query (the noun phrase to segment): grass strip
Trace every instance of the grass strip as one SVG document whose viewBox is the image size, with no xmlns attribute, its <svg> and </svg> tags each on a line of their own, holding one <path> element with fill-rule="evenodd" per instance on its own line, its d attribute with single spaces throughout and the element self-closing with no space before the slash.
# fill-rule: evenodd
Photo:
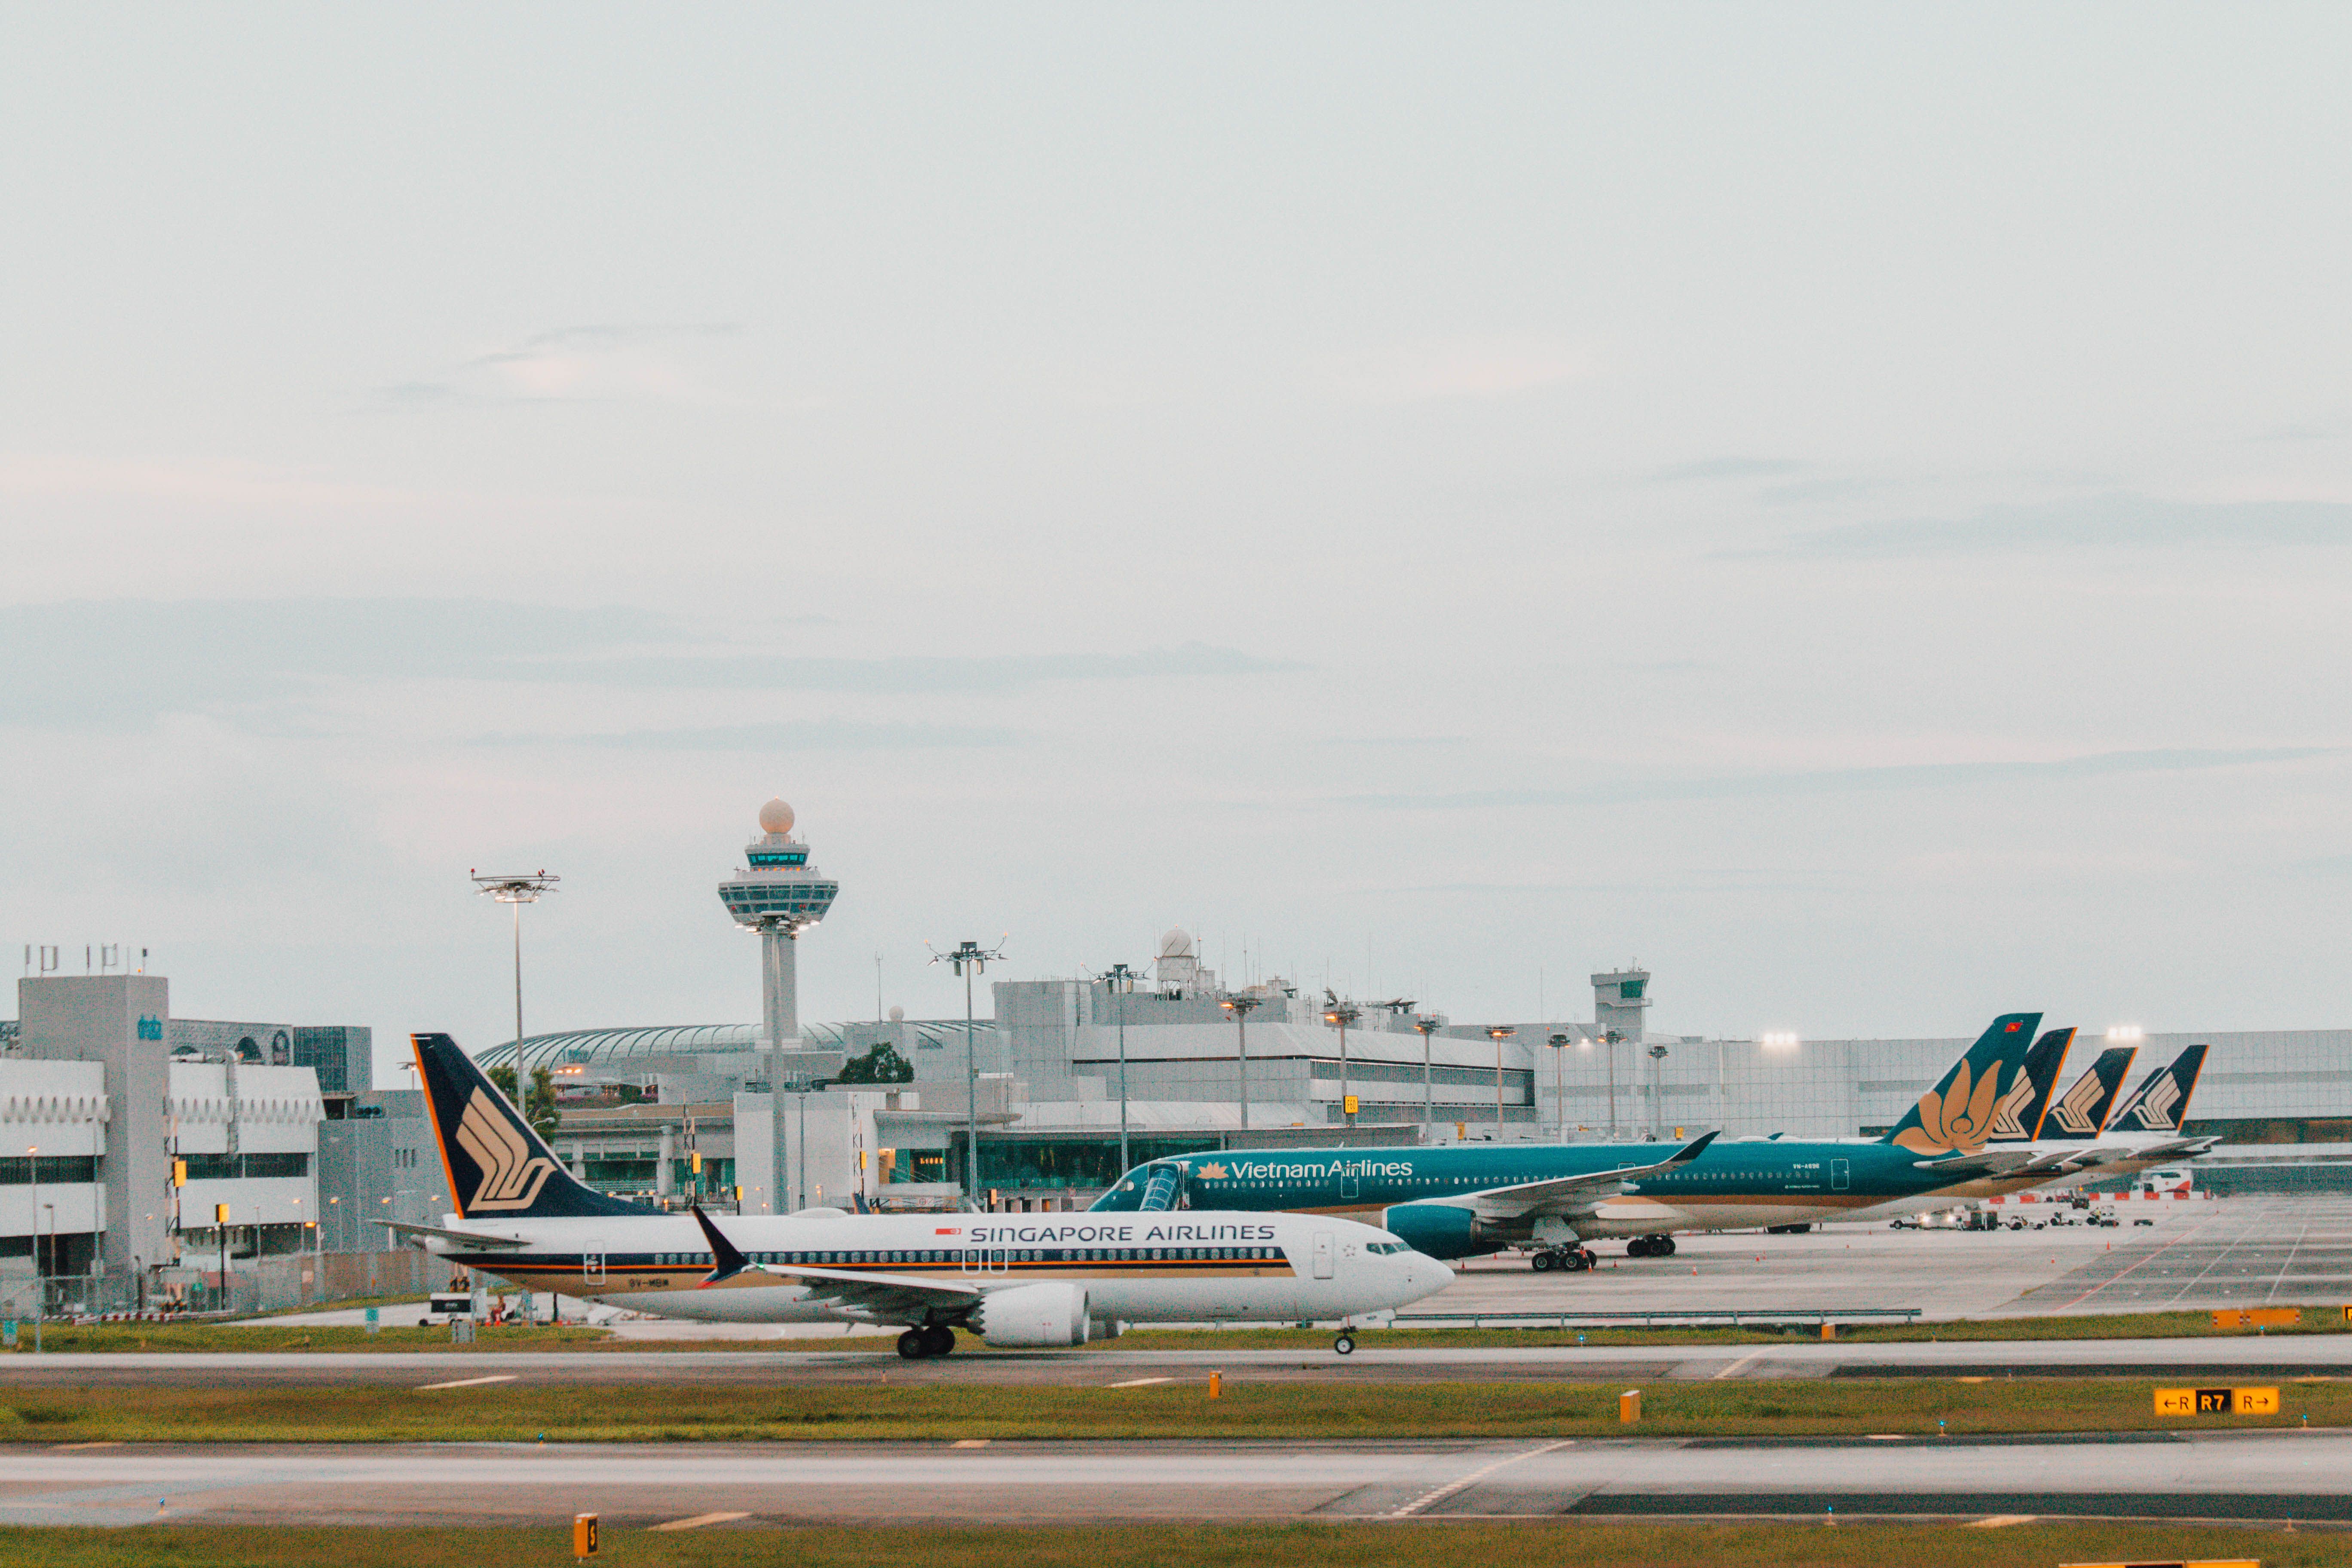
<svg viewBox="0 0 2352 1568">
<path fill-rule="evenodd" d="M 264 1322 L 221 1323 L 49 1325 L 44 1342 L 52 1352 L 344 1352 L 463 1351 L 470 1347 L 451 1344 L 446 1328 L 384 1325 L 373 1336 L 361 1326 L 306 1326 Z M 2224 1338 L 2346 1332 L 2342 1313 L 2336 1308 L 2306 1308 L 2300 1326 L 2263 1331 L 2214 1329 L 2210 1312 L 2165 1312 L 1983 1320 L 1841 1329 L 1841 1339 L 1857 1342 L 1944 1342 Z M 1540 1328 L 1365 1329 L 1353 1331 L 1360 1346 L 1404 1349 L 1776 1344 L 1819 1337 L 1811 1326 L 1793 1333 L 1754 1329 L 1672 1328 L 1556 1329 Z M 623 1340 L 600 1328 L 566 1324 L 560 1327 L 481 1327 L 471 1349 L 509 1351 L 833 1352 L 896 1356 L 888 1336 L 831 1334 L 755 1340 Z M 1267 1327 L 1222 1330 L 1145 1329 L 1089 1348 L 1153 1350 L 1294 1349 L 1329 1352 L 1333 1330 Z M 986 1352 L 973 1337 L 962 1336 L 959 1354 Z M 18 1353 L 31 1354 L 32 1331 L 23 1325 Z"/>
<path fill-rule="evenodd" d="M 1205 1376 L 1142 1388 L 955 1384 L 696 1387 L 492 1384 L 438 1390 L 383 1386 L 17 1390 L 0 1394 L 0 1443 L 534 1441 L 568 1442 L 1077 1440 L 1507 1437 L 1938 1436 L 2282 1427 L 2352 1426 L 2352 1382 L 2284 1384 L 2281 1415 L 2178 1419 L 2154 1414 L 2151 1381 L 2116 1379 L 1943 1380 L 1919 1378 L 1650 1385 L 1639 1426 L 1620 1426 L 1616 1384 L 1341 1384 L 1261 1382 L 1227 1377 L 1222 1398 L 1209 1399 Z"/>
<path fill-rule="evenodd" d="M 2044 1568 L 2062 1562 L 2258 1558 L 2269 1568 L 2336 1568 L 2352 1563 L 2352 1536 L 2230 1526 L 2040 1522 L 1987 1530 L 1947 1524 L 1874 1523 L 1837 1525 L 1780 1523 L 1620 1525 L 1533 1519 L 1522 1521 L 932 1530 L 728 1527 L 657 1535 L 606 1520 L 598 1561 L 620 1568 L 726 1568 L 788 1560 L 798 1568 L 1454 1568 L 1465 1560 L 1503 1568 L 1551 1568 L 1567 1560 L 1582 1568 L 1651 1568 L 1659 1563 L 1706 1563 L 1717 1568 Z M 324 1562 L 344 1568 L 546 1568 L 570 1560 L 569 1529 L 281 1529 L 163 1526 L 127 1531 L 0 1529 L 0 1560 L 19 1568 L 300 1568 Z"/>
</svg>

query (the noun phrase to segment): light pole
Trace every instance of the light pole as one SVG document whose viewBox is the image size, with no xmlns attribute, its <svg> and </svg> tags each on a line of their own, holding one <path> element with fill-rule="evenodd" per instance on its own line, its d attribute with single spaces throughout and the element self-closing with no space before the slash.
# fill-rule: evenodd
<svg viewBox="0 0 2352 1568">
<path fill-rule="evenodd" d="M 1341 1077 L 1340 1082 L 1341 1100 L 1345 1123 L 1351 1128 L 1355 1122 L 1355 1115 L 1348 1104 L 1349 1098 L 1349 1061 L 1347 1032 L 1349 1026 L 1360 1016 L 1360 1010 L 1355 1004 L 1339 1002 L 1333 992 L 1327 988 L 1328 1007 L 1324 1014 L 1325 1021 L 1337 1025 L 1339 1034 Z"/>
<path fill-rule="evenodd" d="M 1647 1048 L 1653 1062 L 1652 1089 L 1652 1141 L 1663 1136 L 1662 1086 L 1662 1066 L 1664 1058 L 1667 1055 L 1667 1047 L 1662 1044 L 1655 1044 Z"/>
<path fill-rule="evenodd" d="M 1438 1018 L 1431 1014 L 1416 1016 L 1412 1026 L 1423 1037 L 1424 1044 L 1424 1140 L 1428 1136 L 1427 1128 L 1433 1123 L 1433 1071 L 1432 1062 L 1432 1037 L 1442 1026 Z"/>
<path fill-rule="evenodd" d="M 1119 1084 L 1119 1174 L 1123 1177 L 1131 1167 L 1129 1146 L 1129 1121 L 1128 1071 L 1124 1033 L 1124 1000 L 1139 973 L 1120 961 L 1108 967 L 1103 976 L 1117 999 L 1115 1005 L 1117 1017 Z"/>
<path fill-rule="evenodd" d="M 542 869 L 532 874 L 488 874 L 468 871 L 482 894 L 511 907 L 513 917 L 513 957 L 515 1015 L 515 1048 L 513 1064 L 517 1078 L 517 1098 L 528 1118 L 529 1083 L 521 1053 L 524 1036 L 520 932 L 520 908 L 556 889 L 560 878 Z"/>
<path fill-rule="evenodd" d="M 1565 1145 L 1564 1057 L 1570 1037 L 1564 1033 L 1553 1033 L 1549 1037 L 1548 1045 L 1555 1051 L 1555 1095 L 1558 1142 Z"/>
<path fill-rule="evenodd" d="M 57 1233 L 53 1204 L 39 1205 L 38 1213 L 48 1215 L 49 1249 L 49 1268 L 54 1272 Z M 44 1318 L 46 1310 L 46 1275 L 37 1278 L 37 1296 L 39 1300 L 38 1311 Z M 37 1316 L 37 1353 L 42 1353 L 41 1318 Z M 38 1216 L 37 1213 L 36 1239 L 37 1251 L 38 1229 Z"/>
<path fill-rule="evenodd" d="M 1248 1097 L 1245 1018 L 1248 1013 L 1262 1004 L 1262 998 L 1244 994 L 1225 997 L 1220 1005 L 1234 1016 L 1237 1027 L 1239 1087 L 1240 1090 L 1240 1127 L 1244 1131 L 1250 1129 L 1250 1105 Z"/>
<path fill-rule="evenodd" d="M 980 1178 L 977 1147 L 977 1082 L 973 986 L 974 976 L 984 972 L 986 963 L 1003 958 L 1003 949 L 983 949 L 975 942 L 966 938 L 955 951 L 943 954 L 934 952 L 930 963 L 948 963 L 955 973 L 963 979 L 967 995 L 967 1085 L 968 1131 L 967 1201 L 976 1198 Z"/>
<path fill-rule="evenodd" d="M 1614 1069 L 1614 1049 L 1623 1037 L 1619 1030 L 1610 1029 L 1602 1037 L 1607 1048 L 1609 1139 L 1612 1143 L 1617 1140 L 1619 1129 Z"/>
<path fill-rule="evenodd" d="M 27 1152 L 36 1281 L 36 1353 L 42 1352 L 42 1325 L 45 1316 L 46 1280 L 41 1265 L 39 1239 L 39 1220 L 40 1207 L 37 1191 L 37 1145 L 28 1147 Z"/>
<path fill-rule="evenodd" d="M 1505 1114 L 1504 1110 L 1503 1042 L 1516 1035 L 1516 1027 L 1496 1026 L 1489 1028 L 1487 1032 L 1495 1044 L 1496 1055 L 1496 1093 L 1497 1118 L 1496 1138 L 1499 1142 L 1504 1130 Z"/>
</svg>

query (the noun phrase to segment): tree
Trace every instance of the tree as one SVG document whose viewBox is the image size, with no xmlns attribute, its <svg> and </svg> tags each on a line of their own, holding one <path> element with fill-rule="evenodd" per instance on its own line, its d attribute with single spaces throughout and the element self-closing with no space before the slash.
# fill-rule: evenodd
<svg viewBox="0 0 2352 1568">
<path fill-rule="evenodd" d="M 542 1066 L 533 1069 L 528 1103 L 520 1107 L 527 1123 L 543 1139 L 551 1138 L 560 1125 L 551 1069 Z M 511 1067 L 500 1066 L 489 1068 L 487 1075 L 510 1105 L 518 1102 L 516 1074 Z"/>
<path fill-rule="evenodd" d="M 907 1083 L 913 1080 L 913 1068 L 888 1041 L 878 1041 L 861 1056 L 848 1058 L 835 1082 L 846 1084 Z"/>
</svg>

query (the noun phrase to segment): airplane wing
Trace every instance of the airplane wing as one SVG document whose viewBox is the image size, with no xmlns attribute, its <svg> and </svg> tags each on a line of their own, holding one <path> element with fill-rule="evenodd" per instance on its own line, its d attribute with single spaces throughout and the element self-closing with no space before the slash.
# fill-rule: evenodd
<svg viewBox="0 0 2352 1568">
<path fill-rule="evenodd" d="M 1538 1215 L 1568 1216 L 1591 1213 L 1600 1203 L 1624 1194 L 1628 1183 L 1672 1173 L 1699 1157 L 1719 1134 L 1712 1130 L 1654 1163 L 1493 1188 L 1452 1198 L 1420 1200 L 1474 1209 L 1485 1220 L 1514 1220 Z"/>
<path fill-rule="evenodd" d="M 1998 1150 L 1990 1148 L 1974 1154 L 1961 1154 L 1913 1162 L 1915 1167 L 1958 1182 L 2021 1173 L 2046 1158 L 2025 1150 Z M 2066 1160 L 2080 1160 L 2081 1154 L 2066 1154 Z"/>
<path fill-rule="evenodd" d="M 377 1220 L 373 1222 L 396 1233 L 435 1237 L 473 1247 L 492 1247 L 512 1249 L 527 1246 L 515 1238 L 410 1223 Z"/>
<path fill-rule="evenodd" d="M 973 1306 L 985 1292 L 984 1288 L 971 1282 L 824 1268 L 751 1263 L 697 1205 L 691 1211 L 710 1246 L 715 1268 L 697 1289 L 719 1288 L 751 1275 L 761 1275 L 810 1285 L 813 1304 L 828 1306 L 847 1315 L 870 1318 L 878 1321 L 922 1323 L 932 1311 L 960 1312 Z"/>
</svg>

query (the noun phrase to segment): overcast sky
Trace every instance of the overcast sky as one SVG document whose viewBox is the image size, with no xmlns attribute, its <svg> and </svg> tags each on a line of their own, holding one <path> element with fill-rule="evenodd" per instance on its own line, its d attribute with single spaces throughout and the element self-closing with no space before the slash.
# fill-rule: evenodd
<svg viewBox="0 0 2352 1568">
<path fill-rule="evenodd" d="M 923 1016 L 961 1009 L 922 943 L 1007 933 L 1006 978 L 1145 961 L 1168 926 L 1199 930 L 1209 962 L 1486 1018 L 1589 1015 L 1588 973 L 1638 957 L 1669 1032 L 1961 1035 L 2004 1008 L 2160 1029 L 2345 1026 L 2352 863 L 2346 646 L 2352 574 L 2352 16 L 2337 6 L 11 6 L 0 11 L 0 904 L 9 942 L 147 946 L 184 1016 L 373 1024 L 384 1057 L 415 1027 L 486 1046 L 510 1034 L 506 915 L 471 893 L 467 868 L 556 869 L 564 890 L 527 917 L 530 1028 L 755 1019 L 758 965 L 714 897 L 770 795 L 788 797 L 841 900 L 800 950 L 804 1017 L 869 1017 L 881 996 Z"/>
</svg>

